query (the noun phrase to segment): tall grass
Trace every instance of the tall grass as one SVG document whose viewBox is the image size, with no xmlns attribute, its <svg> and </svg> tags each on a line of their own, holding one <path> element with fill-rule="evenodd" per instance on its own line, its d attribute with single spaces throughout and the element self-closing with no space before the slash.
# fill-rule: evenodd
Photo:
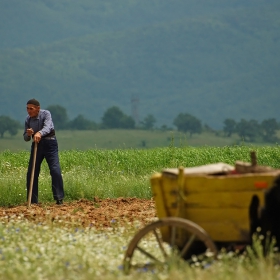
<svg viewBox="0 0 280 280">
<path fill-rule="evenodd" d="M 82 198 L 93 199 L 94 197 L 105 198 L 128 197 L 151 198 L 151 193 L 149 179 L 154 172 L 160 171 L 164 168 L 173 168 L 181 166 L 188 167 L 197 166 L 211 163 L 222 162 L 234 165 L 235 161 L 240 160 L 250 162 L 250 151 L 254 150 L 257 152 L 258 164 L 270 166 L 276 168 L 280 168 L 280 150 L 279 146 L 271 147 L 227 146 L 219 148 L 217 147 L 202 147 L 198 148 L 190 147 L 178 148 L 171 145 L 166 148 L 145 149 L 126 149 L 106 150 L 94 149 L 86 151 L 70 150 L 60 152 L 60 159 L 65 188 L 65 199 L 69 201 Z M 10 152 L 8 150 L 0 153 L 0 186 L 1 192 L 0 201 L 0 205 L 4 206 L 20 204 L 26 201 L 26 174 L 29 156 L 29 152 L 25 151 L 19 152 Z M 51 185 L 49 171 L 46 163 L 44 160 L 39 179 L 39 201 L 46 202 L 52 201 Z"/>
</svg>

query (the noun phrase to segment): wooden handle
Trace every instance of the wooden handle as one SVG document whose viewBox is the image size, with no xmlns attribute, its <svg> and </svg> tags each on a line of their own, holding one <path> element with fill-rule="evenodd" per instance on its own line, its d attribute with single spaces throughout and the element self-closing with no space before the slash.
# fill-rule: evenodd
<svg viewBox="0 0 280 280">
<path fill-rule="evenodd" d="M 31 200 L 33 188 L 34 177 L 35 167 L 37 152 L 37 147 L 38 143 L 36 142 L 35 141 L 34 146 L 33 157 L 32 170 L 31 174 L 29 190 L 28 197 L 28 203 L 27 207 L 30 207 L 31 205 Z"/>
</svg>

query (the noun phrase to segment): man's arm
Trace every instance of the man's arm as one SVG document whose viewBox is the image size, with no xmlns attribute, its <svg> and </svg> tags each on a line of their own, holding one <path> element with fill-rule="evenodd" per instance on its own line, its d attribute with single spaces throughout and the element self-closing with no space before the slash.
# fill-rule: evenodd
<svg viewBox="0 0 280 280">
<path fill-rule="evenodd" d="M 25 129 L 23 135 L 25 141 L 30 141 L 31 139 L 32 134 L 34 133 L 32 128 L 29 128 L 28 126 L 28 122 L 26 118 L 25 123 Z"/>
<path fill-rule="evenodd" d="M 54 126 L 52 120 L 51 114 L 48 110 L 44 110 L 44 112 L 42 112 L 43 116 L 42 114 L 43 125 L 42 129 L 37 132 L 38 133 L 40 133 L 42 137 L 45 136 L 51 132 L 54 128 Z"/>
</svg>

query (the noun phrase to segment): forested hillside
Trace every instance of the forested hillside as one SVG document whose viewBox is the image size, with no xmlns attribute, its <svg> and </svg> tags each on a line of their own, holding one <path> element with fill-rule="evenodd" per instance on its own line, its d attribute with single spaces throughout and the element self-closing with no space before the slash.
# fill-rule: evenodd
<svg viewBox="0 0 280 280">
<path fill-rule="evenodd" d="M 79 114 L 98 121 L 108 107 L 116 105 L 127 113 L 131 113 L 131 99 L 136 97 L 139 101 L 137 108 L 140 120 L 149 114 L 154 114 L 158 125 L 165 124 L 170 125 L 179 112 L 189 112 L 211 126 L 220 127 L 225 118 L 262 120 L 266 118 L 275 118 L 279 120 L 280 88 L 280 4 L 276 1 L 258 0 L 254 1 L 188 0 L 142 0 L 97 1 L 51 0 L 37 1 L 33 0 L 9 1 L 0 2 L 0 99 L 0 115 L 6 114 L 21 120 L 25 115 L 25 102 L 30 98 L 37 97 L 44 107 L 53 104 L 60 104 L 67 108 L 70 118 Z"/>
</svg>

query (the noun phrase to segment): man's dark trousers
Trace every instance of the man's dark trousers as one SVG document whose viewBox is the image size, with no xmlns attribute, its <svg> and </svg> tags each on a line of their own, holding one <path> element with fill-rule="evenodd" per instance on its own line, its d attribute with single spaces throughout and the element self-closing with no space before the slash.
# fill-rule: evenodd
<svg viewBox="0 0 280 280">
<path fill-rule="evenodd" d="M 40 167 L 43 159 L 46 159 L 50 170 L 50 174 L 52 179 L 52 189 L 54 200 L 60 200 L 64 198 L 64 191 L 63 182 L 59 160 L 58 153 L 58 145 L 57 141 L 55 137 L 50 137 L 46 138 L 42 138 L 40 142 L 38 143 L 37 148 L 36 162 L 35 165 L 33 186 L 32 193 L 31 203 L 38 203 L 38 179 L 40 171 Z M 32 144 L 31 151 L 28 168 L 27 177 L 27 200 L 30 186 L 31 175 L 33 161 L 34 147 L 34 141 Z"/>
</svg>

